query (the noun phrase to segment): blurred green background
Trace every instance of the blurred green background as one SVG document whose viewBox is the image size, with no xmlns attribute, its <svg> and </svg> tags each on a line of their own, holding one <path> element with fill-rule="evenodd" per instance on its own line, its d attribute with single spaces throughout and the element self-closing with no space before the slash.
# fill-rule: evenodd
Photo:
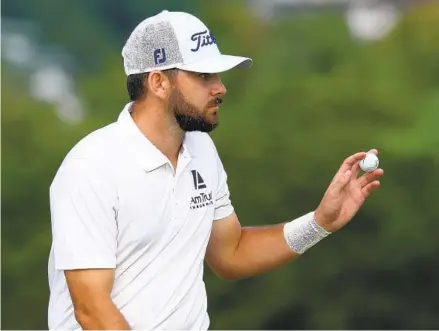
<svg viewBox="0 0 439 331">
<path fill-rule="evenodd" d="M 350 224 L 309 251 L 297 261 L 270 273 L 235 282 L 219 280 L 207 267 L 205 277 L 207 286 L 212 329 L 439 329 L 439 190 L 439 131 L 439 3 L 435 1 L 407 1 L 379 2 L 370 7 L 348 6 L 349 1 L 244 1 L 48 0 L 2 0 L 2 284 L 2 329 L 46 329 L 48 295 L 47 262 L 51 241 L 48 195 L 49 185 L 64 156 L 77 141 L 90 132 L 115 120 L 128 99 L 120 52 L 130 32 L 141 20 L 164 9 L 189 11 L 199 16 L 215 34 L 222 52 L 250 56 L 255 61 L 252 69 L 230 71 L 222 76 L 228 90 L 221 114 L 221 126 L 212 134 L 228 173 L 233 202 L 243 226 L 278 223 L 297 217 L 316 207 L 340 163 L 345 157 L 359 150 L 379 149 L 381 165 L 385 171 L 381 189 L 372 196 Z"/>
</svg>

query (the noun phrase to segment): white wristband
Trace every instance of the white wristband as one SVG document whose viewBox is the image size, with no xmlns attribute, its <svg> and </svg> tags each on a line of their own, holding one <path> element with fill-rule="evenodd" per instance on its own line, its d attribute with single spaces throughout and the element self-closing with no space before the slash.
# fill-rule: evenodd
<svg viewBox="0 0 439 331">
<path fill-rule="evenodd" d="M 283 230 L 285 239 L 288 245 L 295 253 L 299 254 L 303 254 L 307 250 L 332 233 L 327 231 L 316 222 L 314 216 L 314 212 L 311 212 L 285 224 Z"/>
</svg>

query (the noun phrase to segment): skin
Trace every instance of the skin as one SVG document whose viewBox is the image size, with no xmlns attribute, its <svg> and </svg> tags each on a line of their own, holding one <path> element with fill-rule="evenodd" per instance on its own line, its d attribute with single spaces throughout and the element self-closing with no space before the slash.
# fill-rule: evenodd
<svg viewBox="0 0 439 331">
<path fill-rule="evenodd" d="M 148 138 L 171 162 L 176 167 L 179 151 L 184 137 L 185 131 L 181 128 L 176 119 L 173 109 L 179 101 L 185 104 L 179 108 L 190 108 L 188 112 L 194 112 L 212 125 L 217 125 L 219 122 L 219 105 L 216 104 L 216 100 L 223 97 L 227 91 L 218 74 L 202 74 L 178 70 L 175 77 L 168 77 L 160 72 L 151 72 L 146 83 L 148 92 L 146 97 L 133 105 L 132 112 L 133 119 L 140 129 Z M 175 88 L 185 97 L 183 101 L 175 97 Z"/>
<path fill-rule="evenodd" d="M 169 77 L 160 71 L 152 72 L 144 83 L 147 90 L 147 95 L 133 104 L 132 118 L 143 133 L 170 161 L 176 167 L 179 153 L 185 133 L 175 114 L 191 116 L 202 122 L 206 131 L 212 130 L 219 124 L 219 108 L 218 101 L 226 94 L 226 90 L 218 74 L 201 74 L 178 70 L 175 76 Z M 253 276 L 269 271 L 296 259 L 299 255 L 293 252 L 284 239 L 283 229 L 284 223 L 260 227 L 241 227 L 237 214 L 233 214 L 214 223 L 206 254 L 206 261 L 215 273 L 224 279 L 236 279 Z M 328 187 L 315 211 L 315 221 L 328 231 L 336 232 L 350 222 L 364 202 L 380 185 L 379 179 L 383 174 L 383 170 L 379 169 L 359 176 L 359 161 L 365 157 L 366 153 L 360 152 L 347 157 L 342 163 Z M 84 329 L 128 329 L 128 325 L 118 310 L 114 307 L 110 297 L 114 279 L 114 270 L 76 270 L 66 272 L 66 276 L 75 307 L 75 313 L 79 322 Z M 377 155 L 377 150 L 370 150 Z"/>
<path fill-rule="evenodd" d="M 123 316 L 111 300 L 111 295 L 115 274 L 115 269 L 88 269 L 84 270 L 71 270 L 65 271 L 66 280 L 68 285 L 74 307 L 75 317 L 78 322 L 84 330 L 130 330 L 129 325 Z"/>
</svg>

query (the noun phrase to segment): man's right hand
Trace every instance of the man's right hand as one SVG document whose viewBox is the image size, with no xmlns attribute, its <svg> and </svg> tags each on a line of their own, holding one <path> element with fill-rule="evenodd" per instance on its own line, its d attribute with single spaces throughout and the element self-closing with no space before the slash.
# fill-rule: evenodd
<svg viewBox="0 0 439 331">
<path fill-rule="evenodd" d="M 82 269 L 80 270 L 66 270 L 65 275 L 72 300 L 76 319 L 81 326 L 83 330 L 129 330 L 130 328 L 124 317 L 111 300 L 111 293 L 113 286 L 115 269 Z"/>
</svg>

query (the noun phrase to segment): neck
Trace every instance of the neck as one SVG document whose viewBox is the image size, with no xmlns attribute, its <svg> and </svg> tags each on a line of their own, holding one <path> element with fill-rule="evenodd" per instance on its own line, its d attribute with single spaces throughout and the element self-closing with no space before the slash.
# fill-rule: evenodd
<svg viewBox="0 0 439 331">
<path fill-rule="evenodd" d="M 144 135 L 153 144 L 167 157 L 175 168 L 177 164 L 178 156 L 184 137 L 185 133 L 179 126 L 174 117 L 165 110 L 163 105 L 154 104 L 145 100 L 145 101 L 132 103 L 131 115 L 134 121 Z"/>
</svg>

